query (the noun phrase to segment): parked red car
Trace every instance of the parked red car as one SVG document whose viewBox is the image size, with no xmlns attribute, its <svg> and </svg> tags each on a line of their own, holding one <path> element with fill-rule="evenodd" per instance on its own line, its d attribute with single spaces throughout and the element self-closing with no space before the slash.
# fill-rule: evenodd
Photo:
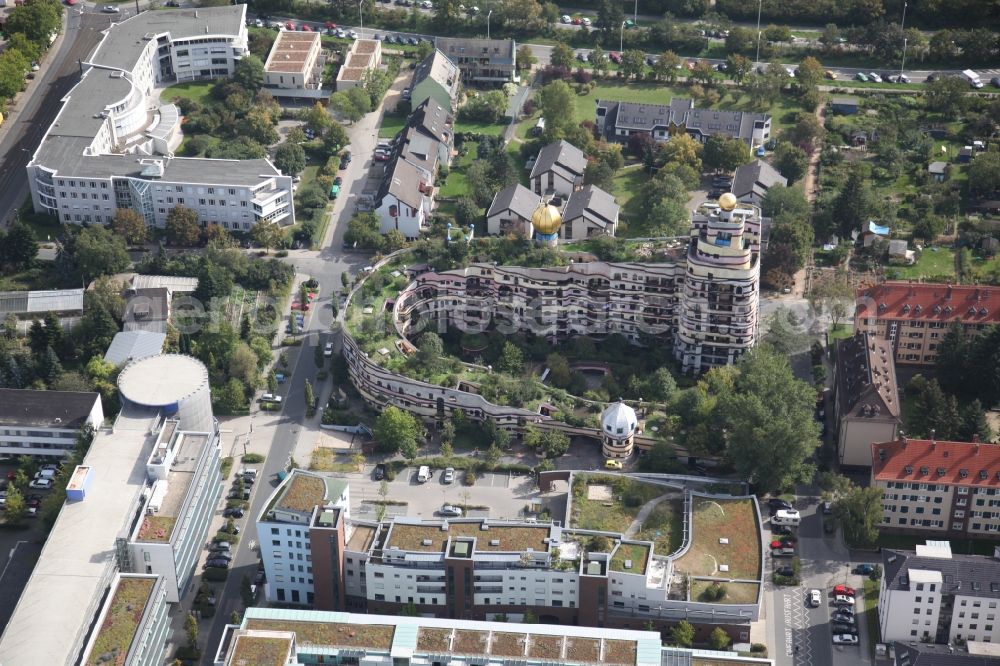
<svg viewBox="0 0 1000 666">
<path fill-rule="evenodd" d="M 295 31 L 295 25 L 292 21 L 288 21 L 285 26 L 287 30 L 291 31 Z"/>
<path fill-rule="evenodd" d="M 836 585 L 833 589 L 833 596 L 842 595 L 853 597 L 857 594 L 854 588 L 842 584 L 840 585 Z"/>
<path fill-rule="evenodd" d="M 613 51 L 609 53 L 609 57 L 611 61 L 617 64 L 621 63 L 621 55 L 617 52 Z"/>
<path fill-rule="evenodd" d="M 337 28 L 337 24 L 333 23 L 334 22 L 327 21 L 325 24 L 325 28 L 329 30 L 334 30 Z"/>
<path fill-rule="evenodd" d="M 304 24 L 303 23 L 300 27 L 300 31 L 311 32 L 313 31 L 313 28 L 308 25 Z"/>
</svg>

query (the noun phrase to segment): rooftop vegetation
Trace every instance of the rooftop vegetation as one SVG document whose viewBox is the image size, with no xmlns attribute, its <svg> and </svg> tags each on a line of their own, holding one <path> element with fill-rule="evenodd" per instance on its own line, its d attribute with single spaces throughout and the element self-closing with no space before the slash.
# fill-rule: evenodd
<svg viewBox="0 0 1000 666">
<path fill-rule="evenodd" d="M 291 640 L 276 637 L 254 636 L 238 636 L 231 660 L 231 664 L 252 664 L 256 666 L 283 666 L 287 663 L 287 659 L 291 646 Z"/>
<path fill-rule="evenodd" d="M 323 645 L 387 650 L 391 647 L 395 627 L 390 625 L 358 624 L 346 624 L 331 622 L 315 622 L 262 619 L 249 619 L 246 629 L 255 629 L 275 631 L 287 631 L 295 633 L 299 645 Z"/>
<path fill-rule="evenodd" d="M 303 474 L 295 473 L 276 503 L 275 508 L 292 511 L 309 512 L 316 506 L 322 503 L 326 496 L 327 488 L 326 483 L 323 478 Z"/>
<path fill-rule="evenodd" d="M 157 542 L 164 543 L 169 541 L 174 526 L 176 522 L 176 517 L 171 516 L 151 515 L 143 518 L 138 535 L 138 540 L 146 542 Z"/>
<path fill-rule="evenodd" d="M 717 577 L 727 579 L 740 579 L 757 580 L 760 574 L 762 545 L 753 503 L 750 499 L 724 500 L 695 498 L 693 508 L 694 514 L 690 549 L 675 562 L 676 571 L 694 576 Z M 728 572 L 720 572 L 719 565 L 728 565 Z M 722 544 L 719 539 L 727 539 L 728 543 Z"/>
<path fill-rule="evenodd" d="M 134 637 L 155 582 L 152 578 L 137 578 L 125 577 L 120 579 L 87 660 L 87 666 L 99 666 L 107 662 L 123 663 Z"/>
<path fill-rule="evenodd" d="M 640 482 L 627 477 L 608 475 L 579 474 L 574 477 L 571 525 L 575 528 L 619 532 L 626 530 L 637 515 L 642 505 L 652 499 L 671 491 L 665 487 Z M 589 485 L 605 485 L 610 487 L 612 497 L 607 500 L 589 500 L 587 489 Z"/>
</svg>

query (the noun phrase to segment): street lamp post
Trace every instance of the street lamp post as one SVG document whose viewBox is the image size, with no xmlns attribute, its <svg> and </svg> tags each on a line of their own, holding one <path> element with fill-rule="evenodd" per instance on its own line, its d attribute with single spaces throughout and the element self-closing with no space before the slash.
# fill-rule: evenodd
<svg viewBox="0 0 1000 666">
<path fill-rule="evenodd" d="M 493 10 L 489 10 L 488 14 L 487 15 L 487 39 L 490 39 L 490 20 L 492 13 Z"/>
<path fill-rule="evenodd" d="M 363 4 L 364 0 L 359 0 L 359 35 L 363 28 Z"/>
<path fill-rule="evenodd" d="M 758 0 L 757 30 L 757 40 L 756 53 L 754 65 L 759 67 L 759 58 L 760 46 L 761 34 L 760 25 L 762 6 L 762 0 Z"/>
<path fill-rule="evenodd" d="M 907 40 L 905 36 L 905 18 L 907 6 L 907 2 L 904 1 L 903 5 L 903 9 L 901 23 L 901 30 L 904 35 L 904 39 L 900 71 L 900 77 L 902 77 L 904 72 L 906 50 L 907 44 Z"/>
<path fill-rule="evenodd" d="M 634 6 L 634 10 L 633 21 L 636 26 L 638 25 L 637 16 L 637 8 L 638 0 L 635 0 Z"/>
<path fill-rule="evenodd" d="M 621 25 L 620 32 L 620 47 L 619 52 L 620 54 L 623 50 L 623 36 L 626 23 L 624 20 Z"/>
</svg>

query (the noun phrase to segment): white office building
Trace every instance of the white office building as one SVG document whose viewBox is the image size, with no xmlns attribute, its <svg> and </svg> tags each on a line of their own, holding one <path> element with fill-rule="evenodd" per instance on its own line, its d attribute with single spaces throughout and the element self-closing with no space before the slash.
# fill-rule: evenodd
<svg viewBox="0 0 1000 666">
<path fill-rule="evenodd" d="M 131 208 L 144 216 L 148 227 L 164 228 L 169 211 L 178 205 L 197 211 L 201 224 L 216 223 L 229 230 L 246 231 L 259 222 L 294 223 L 291 177 L 285 176 L 266 159 L 236 160 L 175 157 L 174 152 L 182 141 L 182 119 L 177 106 L 160 100 L 161 89 L 176 82 L 231 76 L 239 59 L 247 54 L 246 4 L 212 8 L 147 11 L 109 27 L 95 52 L 81 64 L 83 77 L 63 99 L 63 105 L 26 168 L 35 212 L 57 215 L 60 222 L 70 224 L 109 224 L 118 208 Z"/>
<path fill-rule="evenodd" d="M 82 392 L 0 389 L 0 455 L 16 457 L 23 455 L 40 456 L 62 456 L 74 450 L 78 433 L 85 427 L 99 428 L 105 418 L 99 393 Z"/>
</svg>

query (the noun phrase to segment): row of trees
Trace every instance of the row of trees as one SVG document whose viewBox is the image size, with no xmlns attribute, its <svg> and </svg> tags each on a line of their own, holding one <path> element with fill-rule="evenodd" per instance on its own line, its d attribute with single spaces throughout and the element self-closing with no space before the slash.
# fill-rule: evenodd
<svg viewBox="0 0 1000 666">
<path fill-rule="evenodd" d="M 4 23 L 4 33 L 8 40 L 4 50 L 0 57 L 0 100 L 11 100 L 16 94 L 24 89 L 26 78 L 33 64 L 48 47 L 50 38 L 59 32 L 61 24 L 62 6 L 58 0 L 39 0 L 16 7 L 8 14 Z"/>
</svg>

